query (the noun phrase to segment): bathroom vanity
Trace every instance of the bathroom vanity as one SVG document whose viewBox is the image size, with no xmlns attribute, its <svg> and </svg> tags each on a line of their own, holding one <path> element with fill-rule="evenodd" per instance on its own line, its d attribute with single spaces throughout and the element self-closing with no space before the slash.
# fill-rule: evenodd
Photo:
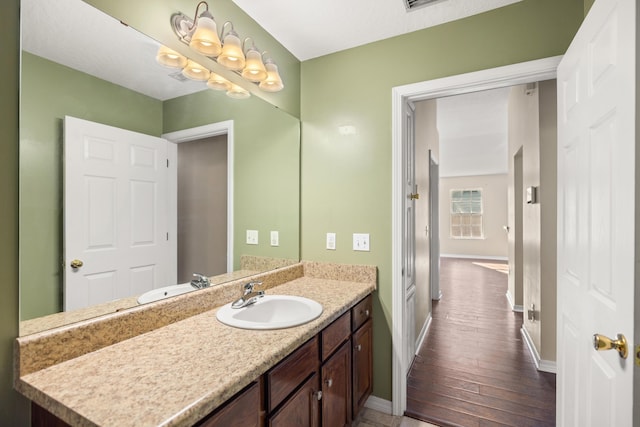
<svg viewBox="0 0 640 427">
<path fill-rule="evenodd" d="M 150 304 L 127 314 L 147 321 L 129 322 L 121 312 L 113 319 L 100 319 L 16 339 L 16 389 L 33 401 L 33 423 L 38 426 L 56 419 L 61 425 L 142 426 L 172 425 L 241 426 L 331 426 L 350 425 L 372 391 L 372 294 L 376 286 L 376 267 L 310 263 L 304 262 L 244 280 Z M 323 305 L 323 312 L 318 318 L 300 326 L 275 330 L 249 330 L 234 328 L 221 323 L 215 318 L 219 307 L 237 298 L 246 280 L 263 281 L 267 295 L 295 295 L 312 299 Z M 137 330 L 134 336 L 118 341 L 116 334 L 100 341 L 100 322 L 124 323 Z M 190 314 L 180 318 L 176 309 Z M 75 348 L 79 355 L 69 351 L 69 347 Z"/>
</svg>

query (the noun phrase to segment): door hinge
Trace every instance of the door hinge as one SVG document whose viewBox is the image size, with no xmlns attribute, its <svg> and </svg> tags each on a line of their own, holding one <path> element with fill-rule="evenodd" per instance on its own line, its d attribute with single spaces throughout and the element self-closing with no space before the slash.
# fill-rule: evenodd
<svg viewBox="0 0 640 427">
<path fill-rule="evenodd" d="M 169 159 L 167 159 L 166 162 L 167 168 L 169 168 Z"/>
<path fill-rule="evenodd" d="M 168 242 L 169 238 L 169 234 L 167 231 L 166 235 L 166 239 Z"/>
</svg>

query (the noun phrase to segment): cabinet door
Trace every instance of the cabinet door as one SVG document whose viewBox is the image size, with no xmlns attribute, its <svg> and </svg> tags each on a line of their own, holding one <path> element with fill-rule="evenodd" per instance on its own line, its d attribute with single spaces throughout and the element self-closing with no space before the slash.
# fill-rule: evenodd
<svg viewBox="0 0 640 427">
<path fill-rule="evenodd" d="M 263 412 L 260 403 L 260 382 L 254 382 L 254 383 L 229 401 L 219 410 L 209 418 L 198 424 L 201 427 L 229 427 L 233 426 L 242 427 L 258 427 L 262 425 Z"/>
<path fill-rule="evenodd" d="M 314 373 L 294 395 L 288 399 L 280 409 L 276 413 L 272 415 L 269 421 L 269 427 L 317 427 L 319 424 L 319 404 L 320 406 L 319 381 L 318 374 Z"/>
<path fill-rule="evenodd" d="M 353 377 L 352 381 L 353 385 L 353 417 L 355 418 L 363 407 L 372 390 L 373 367 L 372 362 L 372 321 L 368 320 L 353 336 L 353 362 L 352 371 Z"/>
<path fill-rule="evenodd" d="M 351 425 L 351 383 L 350 379 L 351 365 L 351 342 L 349 339 L 322 367 L 322 426 L 334 427 Z"/>
</svg>

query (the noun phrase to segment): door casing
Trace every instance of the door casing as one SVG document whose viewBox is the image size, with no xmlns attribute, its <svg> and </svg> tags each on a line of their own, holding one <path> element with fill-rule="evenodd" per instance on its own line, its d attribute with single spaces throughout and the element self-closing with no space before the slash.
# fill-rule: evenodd
<svg viewBox="0 0 640 427">
<path fill-rule="evenodd" d="M 394 415 L 403 415 L 406 408 L 406 374 L 408 367 L 406 363 L 407 357 L 405 353 L 407 346 L 404 342 L 406 328 L 405 303 L 406 297 L 402 279 L 403 253 L 403 232 L 402 228 L 403 210 L 403 150 L 406 134 L 403 124 L 403 118 L 411 102 L 437 98 L 552 79 L 556 79 L 557 67 L 562 57 L 557 56 L 522 63 L 405 85 L 392 88 L 392 310 L 392 411 Z"/>
</svg>

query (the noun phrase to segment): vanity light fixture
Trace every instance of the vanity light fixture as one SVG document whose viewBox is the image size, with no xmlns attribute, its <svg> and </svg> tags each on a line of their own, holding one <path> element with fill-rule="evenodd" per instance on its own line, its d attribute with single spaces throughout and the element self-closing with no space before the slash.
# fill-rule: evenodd
<svg viewBox="0 0 640 427">
<path fill-rule="evenodd" d="M 243 78 L 253 82 L 263 82 L 268 76 L 266 68 L 262 60 L 262 55 L 256 47 L 254 43 L 246 52 L 246 62 L 241 74 Z M 245 39 L 245 43 L 249 38 Z"/>
<path fill-rule="evenodd" d="M 267 73 L 267 78 L 259 83 L 258 87 L 259 86 L 262 90 L 270 92 L 277 92 L 283 89 L 284 87 L 282 80 L 278 72 L 278 68 L 274 61 L 269 57 L 265 62 L 265 66 Z"/>
<path fill-rule="evenodd" d="M 250 97 L 250 93 L 245 89 L 240 86 L 235 84 L 231 84 L 231 88 L 228 90 L 226 94 L 230 97 L 236 99 L 245 99 Z"/>
<path fill-rule="evenodd" d="M 173 68 L 184 68 L 187 64 L 187 58 L 183 56 L 177 52 L 165 46 L 160 46 L 156 57 L 156 61 L 162 65 Z"/>
<path fill-rule="evenodd" d="M 247 81 L 257 85 L 261 89 L 268 92 L 277 92 L 285 88 L 274 60 L 268 57 L 263 63 L 263 56 L 251 37 L 246 37 L 243 42 L 230 21 L 225 21 L 219 35 L 217 31 L 217 25 L 206 1 L 200 1 L 197 5 L 193 19 L 179 12 L 172 15 L 171 20 L 172 27 L 179 40 L 198 52 L 239 75 Z M 217 75 L 208 80 L 214 80 L 207 86 L 216 90 L 229 90 L 228 95 L 240 93 L 234 90 L 226 89 L 226 85 L 222 85 L 220 78 L 225 80 L 230 86 L 234 86 L 225 79 Z M 164 65 L 180 67 L 179 65 L 169 65 L 170 61 L 160 62 L 160 51 L 156 60 Z M 206 9 L 198 15 L 202 5 Z M 249 47 L 247 40 L 253 41 Z"/>
<path fill-rule="evenodd" d="M 217 27 L 214 18 L 208 9 L 208 4 L 202 0 L 197 6 L 195 16 L 198 16 L 188 31 L 193 32 L 189 45 L 193 49 L 206 56 L 218 56 L 222 50 L 222 45 L 217 34 Z M 199 7 L 204 4 L 206 8 L 204 12 L 199 16 L 197 15 Z"/>
<path fill-rule="evenodd" d="M 210 75 L 210 71 L 201 65 L 191 60 L 187 60 L 187 65 L 183 68 L 182 73 L 184 76 L 192 80 L 201 81 L 207 81 Z"/>
<path fill-rule="evenodd" d="M 227 91 L 231 89 L 232 83 L 227 80 L 223 77 L 215 73 L 211 72 L 208 80 L 207 85 L 210 89 L 222 91 Z"/>
<path fill-rule="evenodd" d="M 223 26 L 223 32 L 224 34 L 224 29 L 227 25 L 231 25 L 231 30 L 223 37 L 224 43 L 222 50 L 216 61 L 230 70 L 238 71 L 243 69 L 245 65 L 245 56 L 243 51 L 242 44 L 237 33 L 235 31 L 231 22 L 227 21 Z"/>
</svg>

